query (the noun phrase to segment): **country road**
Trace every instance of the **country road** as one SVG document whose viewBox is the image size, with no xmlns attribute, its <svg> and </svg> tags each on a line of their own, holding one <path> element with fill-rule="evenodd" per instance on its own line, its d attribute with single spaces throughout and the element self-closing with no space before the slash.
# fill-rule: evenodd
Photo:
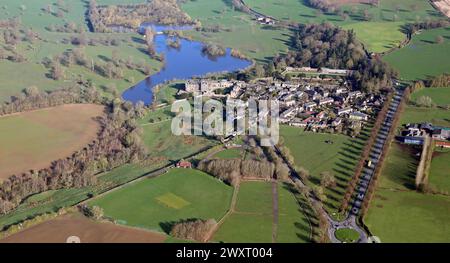
<svg viewBox="0 0 450 263">
<path fill-rule="evenodd" d="M 312 204 L 320 204 L 321 209 L 327 216 L 330 227 L 327 232 L 331 242 L 336 243 L 342 243 L 335 236 L 335 230 L 342 228 L 349 228 L 358 232 L 360 236 L 358 243 L 365 243 L 369 242 L 369 237 L 363 227 L 359 225 L 357 221 L 360 212 L 362 201 L 365 197 L 369 186 L 374 174 L 376 166 L 383 164 L 379 162 L 384 147 L 388 147 L 387 137 L 390 131 L 393 127 L 393 120 L 398 109 L 403 96 L 403 90 L 395 90 L 395 93 L 382 127 L 377 134 L 376 141 L 372 148 L 369 156 L 372 163 L 372 167 L 366 167 L 358 183 L 356 200 L 352 203 L 351 210 L 346 219 L 342 221 L 337 221 L 331 218 L 331 217 L 322 206 L 322 203 L 311 190 L 308 197 Z M 291 172 L 291 178 L 295 183 L 301 187 L 307 187 L 295 170 L 276 146 L 275 148 L 276 152 L 280 155 L 285 163 L 289 168 Z"/>
</svg>

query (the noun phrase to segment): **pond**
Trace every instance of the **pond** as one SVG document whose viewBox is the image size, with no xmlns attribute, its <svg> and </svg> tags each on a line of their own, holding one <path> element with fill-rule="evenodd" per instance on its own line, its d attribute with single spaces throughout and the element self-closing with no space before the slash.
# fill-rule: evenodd
<svg viewBox="0 0 450 263">
<path fill-rule="evenodd" d="M 166 41 L 170 37 L 164 34 L 157 34 L 154 41 L 156 50 L 158 54 L 164 54 L 165 58 L 165 67 L 159 72 L 150 76 L 124 92 L 122 96 L 126 100 L 135 103 L 142 101 L 147 105 L 151 104 L 153 99 L 153 95 L 152 91 L 154 87 L 158 85 L 174 79 L 181 80 L 185 80 L 206 75 L 212 73 L 227 72 L 231 72 L 244 69 L 251 65 L 250 61 L 231 56 L 231 49 L 227 49 L 225 56 L 215 57 L 206 56 L 202 50 L 204 45 L 202 42 L 180 39 L 181 47 L 177 49 L 167 46 Z M 143 26 L 153 26 L 156 32 L 161 32 L 165 30 L 189 30 L 189 27 L 167 27 L 147 25 L 143 24 Z"/>
</svg>

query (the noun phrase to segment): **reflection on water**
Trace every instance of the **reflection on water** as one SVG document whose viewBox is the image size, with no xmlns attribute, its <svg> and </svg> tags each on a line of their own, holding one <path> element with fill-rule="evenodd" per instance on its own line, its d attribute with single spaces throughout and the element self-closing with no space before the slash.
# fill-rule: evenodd
<svg viewBox="0 0 450 263">
<path fill-rule="evenodd" d="M 237 58 L 231 56 L 231 50 L 227 48 L 226 55 L 212 58 L 204 54 L 202 51 L 203 44 L 201 42 L 191 41 L 184 39 L 180 39 L 181 46 L 178 50 L 167 46 L 166 42 L 169 37 L 163 34 L 157 34 L 154 41 L 156 52 L 165 54 L 165 67 L 159 72 L 149 77 L 127 90 L 123 94 L 123 98 L 134 103 L 142 101 L 147 105 L 152 103 L 153 96 L 152 89 L 157 85 L 173 79 L 189 79 L 193 77 L 206 75 L 206 74 L 226 71 L 230 72 L 246 68 L 251 65 L 250 61 Z M 155 32 L 161 32 L 164 30 L 187 30 L 191 27 L 167 27 L 155 26 Z"/>
</svg>

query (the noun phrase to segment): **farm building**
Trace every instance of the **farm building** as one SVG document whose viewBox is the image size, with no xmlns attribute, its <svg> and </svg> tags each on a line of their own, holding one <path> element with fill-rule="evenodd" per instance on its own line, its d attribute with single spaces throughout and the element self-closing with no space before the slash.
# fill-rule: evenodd
<svg viewBox="0 0 450 263">
<path fill-rule="evenodd" d="M 349 118 L 355 120 L 362 120 L 367 121 L 368 119 L 368 115 L 360 112 L 352 112 L 351 114 L 350 112 Z"/>
<path fill-rule="evenodd" d="M 186 161 L 179 161 L 176 166 L 178 168 L 192 168 L 192 164 L 190 162 Z"/>
<path fill-rule="evenodd" d="M 418 145 L 423 145 L 424 143 L 425 138 L 424 137 L 420 137 L 404 136 L 397 136 L 396 138 L 399 142 L 407 144 Z"/>
</svg>

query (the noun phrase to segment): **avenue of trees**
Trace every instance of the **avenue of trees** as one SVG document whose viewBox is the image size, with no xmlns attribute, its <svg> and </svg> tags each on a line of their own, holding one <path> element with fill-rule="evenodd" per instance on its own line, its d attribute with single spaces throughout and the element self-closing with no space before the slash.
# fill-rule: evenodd
<svg viewBox="0 0 450 263">
<path fill-rule="evenodd" d="M 307 67 L 320 68 L 324 67 L 336 69 L 348 69 L 355 71 L 349 78 L 353 85 L 359 89 L 369 92 L 379 92 L 380 90 L 389 88 L 392 84 L 392 77 L 396 75 L 394 71 L 384 62 L 378 58 L 370 58 L 364 49 L 363 45 L 356 39 L 356 34 L 352 31 L 346 31 L 329 23 L 300 25 L 299 26 L 292 42 L 294 48 L 285 55 L 280 55 L 274 58 L 274 63 L 266 69 L 266 74 L 276 69 L 280 69 L 287 66 L 296 67 Z"/>
<path fill-rule="evenodd" d="M 385 101 L 383 106 L 378 114 L 373 127 L 369 136 L 362 151 L 360 160 L 356 166 L 355 171 L 353 176 L 349 182 L 341 204 L 340 211 L 346 211 L 350 204 L 351 199 L 354 193 L 362 174 L 363 170 L 369 159 L 370 152 L 374 144 L 375 144 L 377 135 L 382 126 L 385 119 L 389 110 L 390 104 L 393 98 L 393 93 L 390 93 Z"/>
<path fill-rule="evenodd" d="M 101 128 L 96 139 L 84 148 L 76 152 L 70 157 L 54 161 L 50 167 L 36 171 L 29 171 L 19 175 L 14 175 L 0 183 L 0 215 L 5 214 L 16 208 L 22 200 L 31 195 L 50 190 L 74 188 L 80 188 L 96 184 L 96 174 L 107 171 L 126 163 L 137 162 L 146 156 L 146 149 L 140 138 L 141 130 L 133 118 L 143 115 L 144 109 L 141 104 L 135 106 L 128 102 L 123 102 L 117 99 L 110 101 L 101 97 L 98 91 L 94 88 L 81 88 L 77 87 L 58 90 L 48 93 L 39 91 L 34 87 L 26 89 L 23 94 L 0 106 L 0 115 L 7 114 L 72 103 L 93 103 L 105 105 L 106 115 L 97 119 L 100 124 Z"/>
<path fill-rule="evenodd" d="M 89 19 L 95 32 L 112 32 L 111 26 L 136 29 L 144 22 L 151 22 L 156 24 L 171 25 L 179 25 L 194 24 L 194 21 L 184 12 L 179 7 L 176 0 L 154 0 L 141 4 L 135 4 L 115 5 L 103 6 L 97 5 L 96 0 L 91 0 L 89 7 Z"/>
</svg>

